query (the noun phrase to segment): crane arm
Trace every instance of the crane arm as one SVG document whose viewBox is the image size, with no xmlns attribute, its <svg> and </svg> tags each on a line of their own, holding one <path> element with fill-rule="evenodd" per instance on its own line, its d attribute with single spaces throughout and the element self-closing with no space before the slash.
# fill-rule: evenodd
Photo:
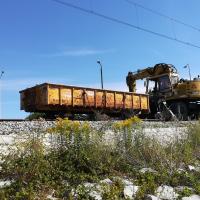
<svg viewBox="0 0 200 200">
<path fill-rule="evenodd" d="M 140 70 L 139 70 L 136 72 L 129 72 L 126 78 L 126 82 L 129 88 L 130 93 L 131 92 L 135 92 L 136 90 L 136 80 L 138 80 L 146 78 L 150 78 L 154 76 L 160 75 L 168 73 L 169 75 L 172 72 L 177 72 L 176 68 L 173 65 L 162 63 L 158 64 L 157 63 L 154 67 L 150 67 Z"/>
</svg>

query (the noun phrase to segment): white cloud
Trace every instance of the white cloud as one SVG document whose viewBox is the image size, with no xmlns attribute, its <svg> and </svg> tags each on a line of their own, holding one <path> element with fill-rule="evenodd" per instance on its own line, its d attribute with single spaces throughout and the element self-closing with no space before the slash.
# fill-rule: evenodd
<svg viewBox="0 0 200 200">
<path fill-rule="evenodd" d="M 108 49 L 102 50 L 86 48 L 81 48 L 79 49 L 70 49 L 54 53 L 50 54 L 43 54 L 40 56 L 49 57 L 60 57 L 71 56 L 75 57 L 80 56 L 84 56 L 97 55 L 101 54 L 112 53 L 116 51 L 113 49 Z"/>
<path fill-rule="evenodd" d="M 1 83 L 1 90 L 9 91 L 13 91 L 23 89 L 23 87 L 26 87 L 32 85 L 34 83 L 35 86 L 35 80 L 31 79 L 15 79 L 13 80 L 5 80 L 1 81 L 2 85 Z"/>
</svg>

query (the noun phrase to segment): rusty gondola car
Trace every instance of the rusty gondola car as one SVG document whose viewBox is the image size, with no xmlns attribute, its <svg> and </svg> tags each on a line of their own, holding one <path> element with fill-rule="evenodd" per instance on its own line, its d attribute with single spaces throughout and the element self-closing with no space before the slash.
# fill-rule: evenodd
<svg viewBox="0 0 200 200">
<path fill-rule="evenodd" d="M 20 91 L 21 110 L 28 112 L 37 112 L 46 113 L 47 116 L 63 116 L 66 114 L 93 114 L 97 112 L 103 113 L 109 116 L 116 116 L 121 117 L 125 115 L 127 116 L 134 115 L 134 113 L 139 113 L 145 114 L 149 113 L 149 99 L 148 95 L 129 92 L 115 91 L 81 87 L 62 85 L 45 83 Z"/>
</svg>

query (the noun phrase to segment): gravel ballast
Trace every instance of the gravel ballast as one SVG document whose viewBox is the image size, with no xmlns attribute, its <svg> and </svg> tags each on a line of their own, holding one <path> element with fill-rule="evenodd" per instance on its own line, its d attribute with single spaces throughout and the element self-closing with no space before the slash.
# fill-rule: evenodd
<svg viewBox="0 0 200 200">
<path fill-rule="evenodd" d="M 57 123 L 54 121 L 2 121 L 0 124 L 0 148 L 1 152 L 7 153 L 9 146 L 13 144 L 16 141 L 24 139 L 30 135 L 34 135 L 41 134 L 45 132 L 50 128 L 54 126 Z M 141 124 L 142 128 L 142 132 L 146 135 L 152 138 L 156 139 L 162 143 L 167 143 L 173 140 L 184 136 L 184 134 L 187 130 L 187 127 L 192 125 L 196 122 L 144 122 Z M 113 137 L 115 136 L 111 127 L 117 121 L 93 121 L 95 122 L 90 121 L 89 123 L 91 127 L 97 130 L 101 130 L 105 132 L 105 137 L 108 142 L 112 142 Z M 133 130 L 137 135 L 137 129 L 136 131 L 133 126 Z"/>
</svg>

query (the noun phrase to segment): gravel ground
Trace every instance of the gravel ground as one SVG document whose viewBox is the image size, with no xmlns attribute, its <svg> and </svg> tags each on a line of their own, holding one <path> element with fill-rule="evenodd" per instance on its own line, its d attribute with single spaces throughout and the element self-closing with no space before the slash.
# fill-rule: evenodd
<svg viewBox="0 0 200 200">
<path fill-rule="evenodd" d="M 55 121 L 24 121 L 20 122 L 14 121 L 6 121 L 4 122 L 0 122 L 0 135 L 4 135 L 17 134 L 29 132 L 35 132 L 39 130 L 41 131 L 45 131 L 46 129 L 50 128 L 55 125 Z M 142 124 L 142 128 L 146 129 L 148 133 L 150 130 L 155 130 L 155 132 L 158 132 L 159 128 L 161 130 L 175 129 L 176 130 L 187 127 L 188 125 L 192 125 L 196 122 L 143 122 Z M 90 125 L 94 128 L 98 130 L 101 129 L 105 130 L 110 128 L 109 127 L 116 121 L 99 121 L 95 122 L 89 122 Z"/>
<path fill-rule="evenodd" d="M 56 123 L 53 121 L 26 121 L 20 122 L 9 121 L 5 122 L 0 122 L 0 152 L 8 153 L 9 147 L 17 141 L 26 139 L 30 134 L 33 135 L 44 132 L 49 128 L 53 127 Z M 184 136 L 184 134 L 187 130 L 188 125 L 192 126 L 196 122 L 142 122 L 142 132 L 147 135 L 158 140 L 164 144 L 173 140 Z M 113 132 L 110 127 L 113 125 L 113 121 L 104 122 L 100 121 L 98 122 L 88 122 L 92 127 L 96 129 L 105 131 L 105 138 L 107 141 L 112 143 L 112 141 L 115 136 Z M 50 145 L 52 138 L 49 134 L 45 139 L 45 144 Z M 137 133 L 137 131 L 133 129 L 134 132 Z"/>
</svg>

